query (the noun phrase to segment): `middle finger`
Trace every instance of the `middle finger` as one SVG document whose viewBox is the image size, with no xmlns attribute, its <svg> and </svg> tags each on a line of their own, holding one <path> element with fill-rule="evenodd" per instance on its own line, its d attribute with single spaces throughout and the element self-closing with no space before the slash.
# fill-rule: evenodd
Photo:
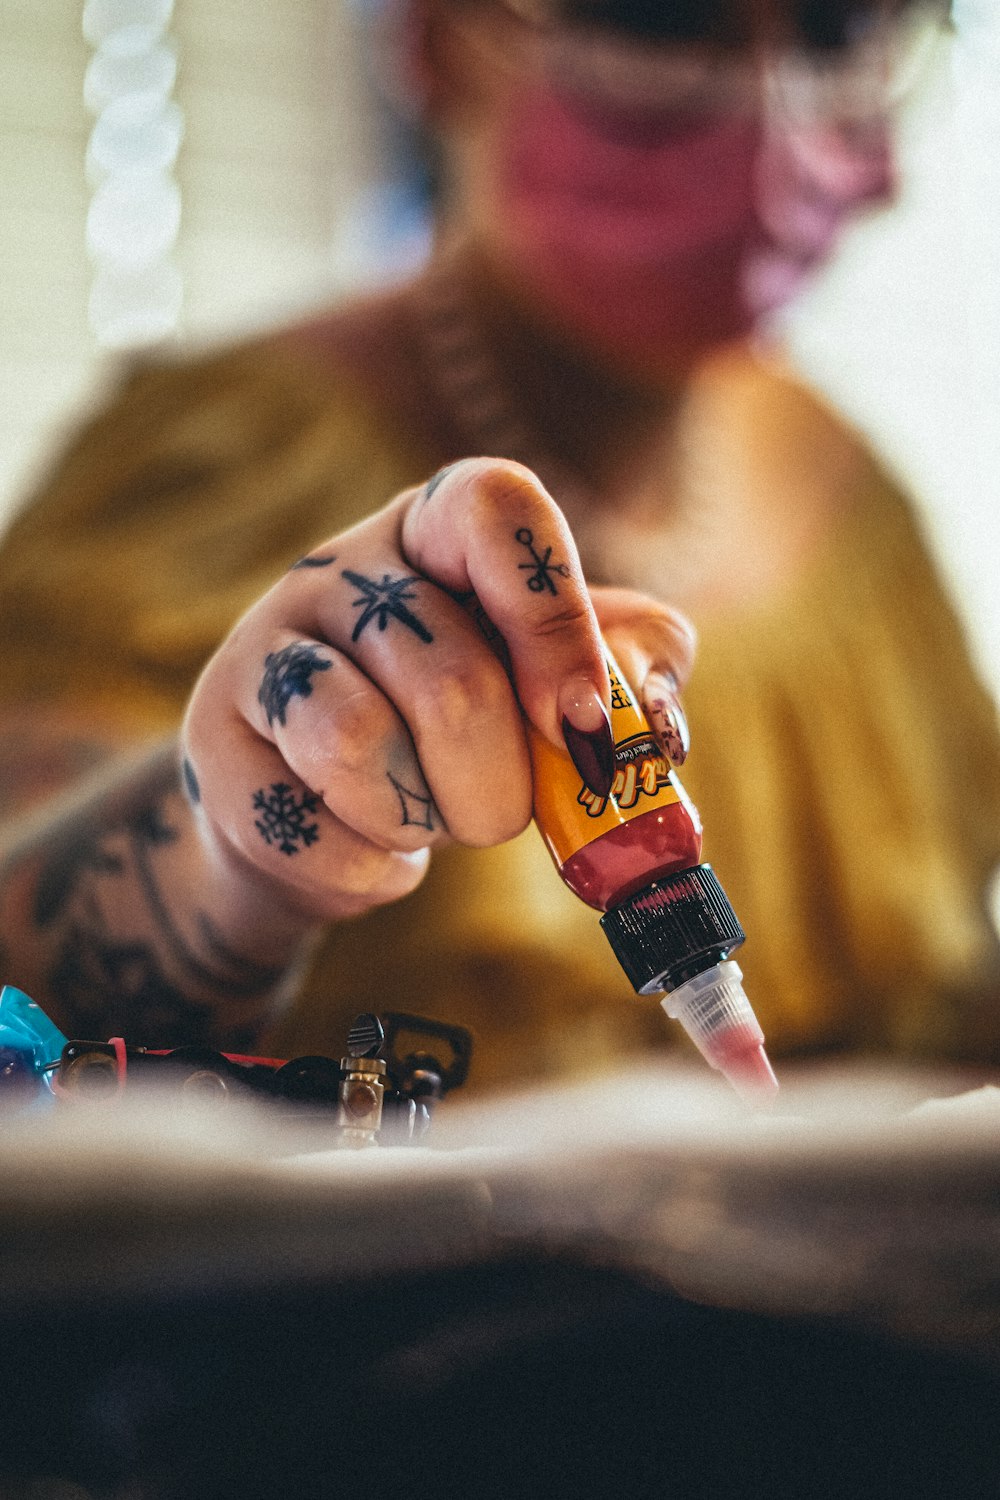
<svg viewBox="0 0 1000 1500">
<path fill-rule="evenodd" d="M 461 605 L 448 592 L 410 568 L 386 533 L 360 527 L 314 560 L 326 566 L 288 574 L 283 591 L 283 614 L 293 629 L 321 638 L 349 658 L 389 701 L 406 724 L 426 784 L 451 836 L 463 843 L 485 846 L 514 836 L 525 827 L 531 816 L 531 776 L 520 708 L 503 667 Z"/>
</svg>

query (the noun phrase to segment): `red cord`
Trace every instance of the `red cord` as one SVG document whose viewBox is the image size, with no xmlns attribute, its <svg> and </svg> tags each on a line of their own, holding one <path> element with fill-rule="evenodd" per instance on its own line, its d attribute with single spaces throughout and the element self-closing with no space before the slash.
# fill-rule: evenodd
<svg viewBox="0 0 1000 1500">
<path fill-rule="evenodd" d="M 108 1044 L 113 1047 L 115 1056 L 118 1089 L 119 1093 L 123 1091 L 125 1083 L 127 1068 L 126 1043 L 122 1037 L 111 1037 Z"/>
</svg>

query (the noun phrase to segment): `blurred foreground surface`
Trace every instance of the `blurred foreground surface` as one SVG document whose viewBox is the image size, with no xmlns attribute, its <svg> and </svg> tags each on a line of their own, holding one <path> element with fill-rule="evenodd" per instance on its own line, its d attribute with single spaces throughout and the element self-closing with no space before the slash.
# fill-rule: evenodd
<svg viewBox="0 0 1000 1500">
<path fill-rule="evenodd" d="M 1000 1449 L 1000 1090 L 914 1075 L 792 1076 L 773 1115 L 753 1116 L 714 1079 L 685 1069 L 634 1070 L 573 1088 L 439 1111 L 428 1149 L 328 1151 L 329 1130 L 260 1111 L 194 1112 L 165 1096 L 146 1105 L 7 1117 L 0 1189 L 0 1367 L 6 1414 L 0 1429 L 0 1497 L 335 1496 L 349 1489 L 446 1495 L 931 1496 L 995 1493 Z"/>
</svg>

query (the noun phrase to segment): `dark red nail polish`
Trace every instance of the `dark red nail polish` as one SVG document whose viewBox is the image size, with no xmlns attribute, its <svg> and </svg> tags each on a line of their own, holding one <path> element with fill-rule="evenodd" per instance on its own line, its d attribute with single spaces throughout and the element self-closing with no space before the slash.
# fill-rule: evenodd
<svg viewBox="0 0 1000 1500">
<path fill-rule="evenodd" d="M 613 734 L 609 722 L 592 731 L 584 731 L 573 725 L 565 715 L 560 723 L 565 744 L 575 767 L 584 783 L 596 796 L 605 798 L 610 794 L 615 772 L 615 748 Z"/>
</svg>

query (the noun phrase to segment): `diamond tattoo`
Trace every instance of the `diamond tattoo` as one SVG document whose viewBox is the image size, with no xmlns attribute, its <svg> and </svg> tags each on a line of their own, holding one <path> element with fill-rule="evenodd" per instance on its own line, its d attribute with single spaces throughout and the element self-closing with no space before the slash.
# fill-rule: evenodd
<svg viewBox="0 0 1000 1500">
<path fill-rule="evenodd" d="M 401 826 L 413 825 L 421 827 L 434 832 L 433 813 L 433 801 L 431 795 L 413 791 L 398 780 L 391 773 L 387 772 L 388 778 L 397 794 L 401 810 Z"/>
</svg>

